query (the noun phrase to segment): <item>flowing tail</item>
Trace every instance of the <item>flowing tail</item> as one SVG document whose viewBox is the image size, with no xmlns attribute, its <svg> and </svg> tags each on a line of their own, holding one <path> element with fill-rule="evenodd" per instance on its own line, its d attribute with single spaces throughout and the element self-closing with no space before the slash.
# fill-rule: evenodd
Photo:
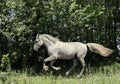
<svg viewBox="0 0 120 84">
<path fill-rule="evenodd" d="M 103 45 L 95 43 L 87 43 L 86 45 L 88 46 L 91 52 L 97 53 L 104 57 L 108 57 L 109 55 L 113 53 L 113 50 L 110 49 L 103 46 Z"/>
</svg>

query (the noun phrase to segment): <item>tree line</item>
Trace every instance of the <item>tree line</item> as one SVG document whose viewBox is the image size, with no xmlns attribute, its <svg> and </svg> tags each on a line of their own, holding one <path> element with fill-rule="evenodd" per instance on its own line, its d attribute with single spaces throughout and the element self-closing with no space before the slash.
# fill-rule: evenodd
<svg viewBox="0 0 120 84">
<path fill-rule="evenodd" d="M 65 41 L 77 41 L 85 43 L 96 42 L 94 43 L 99 43 L 114 50 L 116 50 L 117 46 L 116 48 L 117 43 L 120 38 L 120 1 L 118 0 L 1 0 L 0 3 L 0 67 L 1 69 L 5 69 L 9 67 L 15 68 L 24 67 L 28 65 L 29 64 L 33 63 L 37 60 L 38 61 L 42 59 L 42 55 L 44 54 L 45 56 L 45 51 L 41 51 L 40 57 L 36 55 L 38 54 L 33 55 L 33 51 L 32 49 L 36 34 L 38 33 L 42 34 L 44 33 L 52 35 L 59 38 L 60 40 Z"/>
</svg>

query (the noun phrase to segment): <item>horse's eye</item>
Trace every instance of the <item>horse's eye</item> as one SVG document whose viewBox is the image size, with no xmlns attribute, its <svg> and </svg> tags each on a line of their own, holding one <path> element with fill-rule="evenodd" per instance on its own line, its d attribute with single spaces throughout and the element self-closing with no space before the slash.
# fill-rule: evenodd
<svg viewBox="0 0 120 84">
<path fill-rule="evenodd" d="M 36 44 L 38 41 L 35 41 Z"/>
</svg>

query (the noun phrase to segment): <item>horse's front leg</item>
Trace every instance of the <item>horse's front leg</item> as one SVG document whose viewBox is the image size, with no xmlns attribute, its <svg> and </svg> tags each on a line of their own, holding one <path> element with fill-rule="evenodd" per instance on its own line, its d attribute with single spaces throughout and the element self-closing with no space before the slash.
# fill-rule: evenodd
<svg viewBox="0 0 120 84">
<path fill-rule="evenodd" d="M 77 59 L 73 59 L 73 64 L 71 68 L 65 73 L 66 75 L 67 77 L 73 69 L 77 66 Z"/>
<path fill-rule="evenodd" d="M 56 57 L 53 55 L 51 55 L 51 56 L 45 59 L 43 63 L 43 69 L 46 71 L 48 71 L 48 66 L 46 66 L 46 62 L 56 60 Z"/>
<path fill-rule="evenodd" d="M 50 70 L 49 69 L 49 67 L 45 64 L 47 63 L 43 62 L 43 69 L 46 71 Z"/>
<path fill-rule="evenodd" d="M 56 67 L 52 65 L 54 64 L 56 60 L 52 60 L 50 63 L 51 67 L 56 70 L 60 70 L 62 68 L 60 67 Z"/>
</svg>

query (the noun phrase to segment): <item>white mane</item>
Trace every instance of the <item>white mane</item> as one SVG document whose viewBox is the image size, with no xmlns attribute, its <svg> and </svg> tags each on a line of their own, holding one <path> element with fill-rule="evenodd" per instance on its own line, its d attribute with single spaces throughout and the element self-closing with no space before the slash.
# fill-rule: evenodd
<svg viewBox="0 0 120 84">
<path fill-rule="evenodd" d="M 57 41 L 61 41 L 60 40 L 50 35 L 46 34 L 41 34 L 43 35 L 39 35 L 46 38 L 54 43 L 59 42 Z"/>
</svg>

